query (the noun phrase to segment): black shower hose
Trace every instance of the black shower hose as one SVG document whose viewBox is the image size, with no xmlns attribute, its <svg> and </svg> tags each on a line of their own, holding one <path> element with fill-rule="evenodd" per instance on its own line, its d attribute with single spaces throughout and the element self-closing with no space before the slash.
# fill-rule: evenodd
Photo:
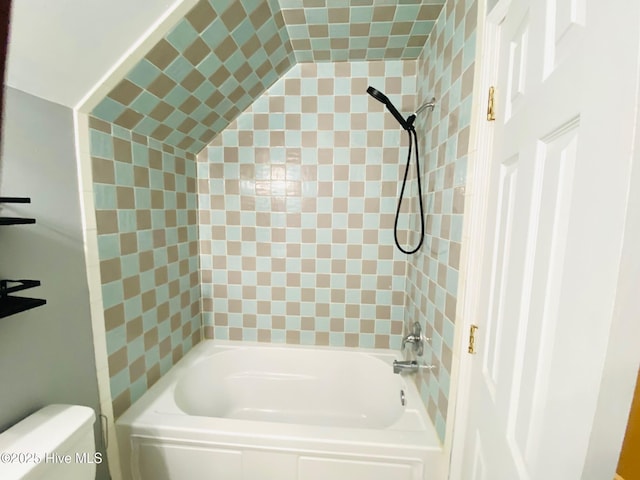
<svg viewBox="0 0 640 480">
<path fill-rule="evenodd" d="M 425 234 L 424 215 L 422 196 L 422 191 L 420 175 L 420 169 L 418 143 L 415 129 L 412 125 L 407 131 L 409 138 L 409 143 L 407 160 L 400 194 L 399 196 L 394 226 L 394 237 L 395 243 L 399 250 L 406 254 L 414 254 L 419 250 L 423 243 Z M 416 247 L 411 250 L 405 250 L 399 243 L 397 234 L 398 222 L 403 197 L 410 165 L 412 150 L 412 140 L 415 146 L 416 158 L 416 173 L 418 188 L 418 195 L 420 215 L 420 221 L 421 233 L 419 241 Z"/>
</svg>

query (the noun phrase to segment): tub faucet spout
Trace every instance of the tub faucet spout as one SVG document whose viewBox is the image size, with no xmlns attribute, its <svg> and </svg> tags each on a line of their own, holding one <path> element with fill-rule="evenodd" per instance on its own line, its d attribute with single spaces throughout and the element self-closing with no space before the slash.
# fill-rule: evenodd
<svg viewBox="0 0 640 480">
<path fill-rule="evenodd" d="M 394 374 L 410 373 L 414 373 L 418 371 L 419 367 L 418 362 L 414 360 L 410 361 L 402 361 L 394 360 L 393 364 L 393 368 Z"/>
</svg>

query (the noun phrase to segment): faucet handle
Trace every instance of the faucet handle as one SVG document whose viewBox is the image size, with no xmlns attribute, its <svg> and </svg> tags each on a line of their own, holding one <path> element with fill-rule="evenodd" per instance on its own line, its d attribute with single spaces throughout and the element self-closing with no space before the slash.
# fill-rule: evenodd
<svg viewBox="0 0 640 480">
<path fill-rule="evenodd" d="M 424 342 L 430 340 L 424 336 L 420 325 L 417 321 L 413 323 L 411 332 L 403 338 L 402 345 L 402 349 L 403 351 L 407 343 L 412 343 L 414 352 L 418 356 L 422 356 L 424 352 Z"/>
</svg>

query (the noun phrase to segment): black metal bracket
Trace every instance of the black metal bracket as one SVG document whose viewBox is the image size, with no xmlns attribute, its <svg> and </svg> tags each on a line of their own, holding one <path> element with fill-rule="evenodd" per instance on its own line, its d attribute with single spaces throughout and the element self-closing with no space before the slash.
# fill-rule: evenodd
<svg viewBox="0 0 640 480">
<path fill-rule="evenodd" d="M 0 298 L 4 297 L 11 293 L 39 286 L 42 284 L 39 280 L 8 280 L 0 280 Z M 14 283 L 19 285 L 10 286 L 8 285 Z"/>
</svg>

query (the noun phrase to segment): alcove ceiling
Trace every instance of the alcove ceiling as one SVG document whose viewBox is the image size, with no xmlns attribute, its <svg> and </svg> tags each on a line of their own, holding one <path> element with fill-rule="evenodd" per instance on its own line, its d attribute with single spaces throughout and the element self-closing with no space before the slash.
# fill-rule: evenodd
<svg viewBox="0 0 640 480">
<path fill-rule="evenodd" d="M 298 62 L 412 59 L 418 58 L 446 0 L 200 0 L 125 76 L 91 113 L 97 117 L 196 154 L 269 87 Z M 7 84 L 62 105 L 75 106 L 85 96 L 140 37 L 145 36 L 156 21 L 184 0 L 109 0 L 68 0 L 64 2 L 30 0 L 13 4 Z"/>
</svg>

